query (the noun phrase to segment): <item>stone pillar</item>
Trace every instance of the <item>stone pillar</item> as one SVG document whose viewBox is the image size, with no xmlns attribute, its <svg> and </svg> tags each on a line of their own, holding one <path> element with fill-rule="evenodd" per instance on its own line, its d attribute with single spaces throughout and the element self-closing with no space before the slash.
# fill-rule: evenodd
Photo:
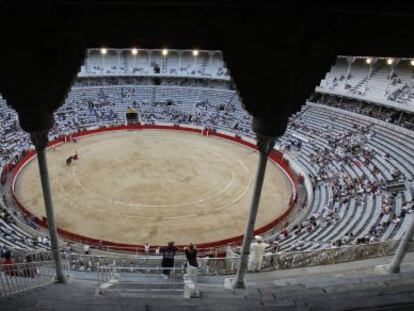
<svg viewBox="0 0 414 311">
<path fill-rule="evenodd" d="M 414 232 L 414 218 L 413 218 L 409 227 L 402 239 L 395 254 L 391 263 L 386 268 L 387 271 L 391 273 L 398 273 L 400 270 L 400 266 L 403 259 L 406 253 L 409 243 L 411 240 L 413 236 Z"/>
<path fill-rule="evenodd" d="M 260 156 L 258 164 L 253 195 L 247 223 L 246 226 L 243 241 L 239 266 L 237 271 L 237 275 L 233 285 L 234 288 L 246 288 L 244 277 L 246 273 L 250 251 L 250 245 L 254 232 L 254 228 L 260 200 L 263 185 L 265 176 L 267 162 L 269 153 L 273 148 L 276 139 L 273 137 L 257 134 L 257 144 Z"/>
<path fill-rule="evenodd" d="M 45 151 L 47 145 L 48 139 L 47 135 L 49 131 L 45 130 L 46 131 L 34 132 L 30 133 L 32 141 L 36 149 L 37 153 L 37 157 L 41 182 L 44 201 L 51 244 L 53 256 L 55 261 L 57 281 L 61 283 L 66 283 L 66 279 L 63 270 L 62 263 L 60 255 L 58 239 L 56 226 L 55 221 L 51 194 L 48 173 L 47 163 Z"/>
</svg>

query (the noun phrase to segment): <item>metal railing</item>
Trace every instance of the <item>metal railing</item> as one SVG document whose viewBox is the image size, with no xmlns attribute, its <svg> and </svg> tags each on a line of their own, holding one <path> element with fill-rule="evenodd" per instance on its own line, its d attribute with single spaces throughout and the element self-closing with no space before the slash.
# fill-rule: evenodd
<svg viewBox="0 0 414 311">
<path fill-rule="evenodd" d="M 297 268 L 307 266 L 334 264 L 353 261 L 392 255 L 395 251 L 398 245 L 399 241 L 392 240 L 388 241 L 359 245 L 351 245 L 335 248 L 325 248 L 313 250 L 281 252 L 265 254 L 262 265 L 262 271 L 270 271 Z M 146 257 L 111 257 L 88 255 L 71 255 L 69 258 L 69 270 L 82 271 L 97 272 L 100 267 L 114 266 L 127 268 L 130 267 L 157 267 L 161 266 L 161 257 L 152 256 Z M 240 260 L 237 247 L 228 247 L 226 257 L 204 258 L 198 258 L 199 269 L 198 274 L 208 276 L 234 274 L 237 270 Z M 186 259 L 182 257 L 176 257 L 175 262 L 175 267 L 185 267 Z"/>
<path fill-rule="evenodd" d="M 298 268 L 308 266 L 327 265 L 381 257 L 394 254 L 397 247 L 400 241 L 394 240 L 390 240 L 385 242 L 381 242 L 359 245 L 351 245 L 335 248 L 327 248 L 321 249 L 300 251 L 280 252 L 273 254 L 264 254 L 261 270 L 262 272 Z M 209 268 L 209 275 L 220 274 L 233 274 L 236 272 L 239 259 L 239 255 L 237 254 L 237 250 L 229 249 L 226 258 L 216 261 L 209 259 L 203 264 Z M 210 267 L 218 266 L 218 268 L 212 269 Z"/>
<path fill-rule="evenodd" d="M 55 282 L 55 265 L 54 261 L 43 261 L 39 262 L 32 262 L 9 264 L 4 264 L 0 265 L 0 296 L 5 296 L 25 291 L 47 285 Z"/>
<path fill-rule="evenodd" d="M 87 255 L 71 254 L 66 257 L 68 264 L 68 269 L 74 271 L 98 272 L 101 267 L 123 267 L 127 268 L 140 267 L 161 267 L 162 256 L 115 256 L 93 255 Z M 184 265 L 187 261 L 183 256 L 176 256 L 175 261 L 175 266 L 179 267 Z"/>
<path fill-rule="evenodd" d="M 112 285 L 119 284 L 119 286 L 126 284 L 136 292 L 180 292 L 184 291 L 184 276 L 186 276 L 187 269 L 184 267 L 174 267 L 168 268 L 156 266 L 131 266 L 127 267 L 123 266 L 100 266 L 97 270 L 100 286 L 104 283 L 111 283 Z M 196 277 L 192 276 L 191 279 L 196 282 Z"/>
<path fill-rule="evenodd" d="M 6 249 L 12 252 L 13 258 L 16 263 L 21 263 L 26 262 L 28 256 L 30 257 L 32 262 L 46 261 L 50 261 L 53 260 L 53 255 L 51 251 L 49 250 L 35 249 L 37 250 L 28 250 L 23 248 L 15 247 L 9 247 Z"/>
<path fill-rule="evenodd" d="M 224 257 L 220 258 L 198 258 L 199 269 L 199 273 L 203 275 L 213 276 L 217 275 L 221 275 L 236 274 L 238 266 L 240 262 L 240 257 Z"/>
<path fill-rule="evenodd" d="M 399 242 L 394 240 L 389 240 L 391 241 L 366 244 L 362 245 L 352 245 L 335 248 L 331 248 L 314 250 L 280 253 L 269 256 L 264 256 L 262 267 L 262 271 L 268 271 L 288 269 L 310 266 L 325 265 L 336 264 L 380 257 L 387 256 L 394 254 Z"/>
<path fill-rule="evenodd" d="M 150 285 L 160 285 L 161 290 L 182 290 L 182 286 L 186 277 L 197 284 L 197 275 L 206 275 L 210 276 L 235 274 L 237 270 L 240 260 L 236 249 L 229 248 L 226 257 L 207 258 L 198 258 L 199 269 L 186 274 L 186 259 L 179 257 L 175 259 L 175 268 L 161 268 L 161 257 L 144 256 L 116 257 L 110 257 L 90 255 L 68 255 L 64 261 L 65 271 L 87 271 L 97 273 L 98 279 L 101 283 L 113 280 L 120 282 L 132 282 Z M 395 240 L 390 241 L 358 245 L 352 245 L 335 248 L 288 252 L 280 252 L 272 254 L 264 254 L 261 272 L 289 269 L 310 266 L 334 264 L 393 255 L 400 242 Z M 48 261 L 38 261 L 0 265 L 0 296 L 10 295 L 49 284 L 55 282 L 55 261 L 45 259 Z M 142 290 L 151 291 L 151 286 L 142 286 Z M 38 255 L 43 257 L 50 255 L 47 253 Z M 167 277 L 166 273 L 167 269 L 170 273 Z M 409 249 L 414 249 L 412 244 Z"/>
</svg>

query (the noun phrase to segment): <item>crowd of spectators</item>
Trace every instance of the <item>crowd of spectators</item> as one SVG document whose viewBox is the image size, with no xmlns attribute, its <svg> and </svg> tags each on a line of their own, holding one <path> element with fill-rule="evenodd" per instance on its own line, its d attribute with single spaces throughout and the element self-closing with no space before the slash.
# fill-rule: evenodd
<svg viewBox="0 0 414 311">
<path fill-rule="evenodd" d="M 309 164 L 316 168 L 316 172 L 308 175 L 315 189 L 319 185 L 329 187 L 331 195 L 327 204 L 321 209 L 312 213 L 306 220 L 289 230 L 285 229 L 274 239 L 278 242 L 290 239 L 295 241 L 289 250 L 300 250 L 312 248 L 329 247 L 337 247 L 349 244 L 359 244 L 380 241 L 382 236 L 391 224 L 398 226 L 402 221 L 405 215 L 413 212 L 413 202 L 406 199 L 401 193 L 388 191 L 387 187 L 388 183 L 397 182 L 403 183 L 409 179 L 397 167 L 393 167 L 390 173 L 392 180 L 385 180 L 373 159 L 378 158 L 383 162 L 389 162 L 391 158 L 390 153 L 380 153 L 369 144 L 376 135 L 372 124 L 363 125 L 351 122 L 346 128 L 334 125 L 338 122 L 333 116 L 328 122 L 316 125 L 307 115 L 307 106 L 302 111 L 290 119 L 287 132 L 280 141 L 282 149 L 301 154 L 303 145 L 306 149 L 307 160 Z M 331 241 L 318 241 L 316 235 L 314 240 L 306 240 L 300 239 L 301 235 L 306 234 L 334 226 L 339 222 L 341 216 L 339 207 L 346 206 L 352 199 L 356 209 L 364 209 L 368 194 L 382 199 L 380 206 L 381 210 L 378 219 L 365 235 L 356 237 L 352 231 L 346 233 L 339 238 Z M 362 167 L 369 171 L 371 178 L 366 174 L 355 175 L 353 167 L 357 169 Z M 398 194 L 402 201 L 402 210 L 396 209 L 396 199 Z"/>
<path fill-rule="evenodd" d="M 305 110 L 290 119 L 288 129 L 308 138 L 306 141 L 286 133 L 282 139 L 286 150 L 293 148 L 300 153 L 304 144 L 307 148 L 309 163 L 317 168 L 317 173 L 309 175 L 314 187 L 322 184 L 328 186 L 332 192 L 332 197 L 329 203 L 324 206 L 321 212 L 314 212 L 306 220 L 289 231 L 285 230 L 281 232 L 270 247 L 275 248 L 283 240 L 335 225 L 340 219 L 339 205 L 353 199 L 361 209 L 368 195 L 382 195 L 381 219 L 372 227 L 367 235 L 356 238 L 353 232 L 347 232 L 342 238 L 331 241 L 329 245 L 315 241 L 320 246 L 336 247 L 351 243 L 362 243 L 376 241 L 391 224 L 399 224 L 407 213 L 413 213 L 413 203 L 404 201 L 400 212 L 395 212 L 395 196 L 387 192 L 385 188 L 387 182 L 380 178 L 373 180 L 364 175 L 351 177 L 347 169 L 355 165 L 367 168 L 373 176 L 379 176 L 380 170 L 373 162 L 374 157 L 382 157 L 386 162 L 390 154 L 380 154 L 368 143 L 377 135 L 370 125 L 360 125 L 352 122 L 347 129 L 336 127 L 334 117 L 324 126 L 315 126 L 303 117 Z M 226 101 L 205 99 L 201 100 L 197 98 L 190 109 L 178 100 L 152 101 L 154 100 L 130 101 L 137 96 L 134 88 L 105 88 L 111 85 L 132 85 L 138 81 L 142 85 L 150 85 L 155 82 L 150 78 L 142 77 L 108 77 L 104 78 L 80 78 L 75 81 L 74 87 L 85 87 L 84 91 L 71 92 L 63 105 L 55 112 L 55 124 L 50 133 L 50 137 L 56 137 L 64 133 L 77 131 L 89 126 L 101 126 L 122 123 L 125 116 L 120 115 L 116 105 L 131 106 L 138 109 L 142 122 L 159 122 L 186 123 L 218 129 L 225 129 L 240 135 L 253 136 L 250 128 L 251 118 L 242 108 L 239 101 L 231 99 Z M 28 136 L 19 129 L 17 114 L 0 99 L 0 115 L 3 128 L 0 132 L 1 162 L 4 168 L 6 163 L 13 165 L 18 162 L 24 151 L 31 147 Z M 0 228 L 0 238 L 8 240 L 14 243 L 20 242 L 30 247 L 40 244 L 46 247 L 50 246 L 49 241 L 40 236 L 32 238 L 20 238 L 13 230 Z M 203 88 L 212 86 L 212 82 L 184 78 L 177 80 L 165 78 L 161 81 L 161 85 L 189 86 Z M 352 104 L 345 106 L 330 97 L 330 100 L 320 100 L 325 104 L 343 107 L 351 107 L 351 111 L 375 111 L 375 107 Z M 372 115 L 389 122 L 395 122 L 394 114 L 384 108 L 382 112 Z M 391 173 L 394 180 L 405 181 L 405 176 L 396 166 Z M 299 238 L 291 249 L 296 250 L 305 249 L 309 245 Z M 0 219 L 5 223 L 12 221 L 7 211 L 0 210 Z M 407 114 L 398 119 L 402 125 L 407 118 Z M 86 90 L 88 86 L 92 86 L 93 91 Z M 342 76 L 337 80 L 342 81 L 346 78 Z M 110 70 L 118 70 L 115 66 Z M 220 87 L 219 83 L 212 87 Z"/>
</svg>

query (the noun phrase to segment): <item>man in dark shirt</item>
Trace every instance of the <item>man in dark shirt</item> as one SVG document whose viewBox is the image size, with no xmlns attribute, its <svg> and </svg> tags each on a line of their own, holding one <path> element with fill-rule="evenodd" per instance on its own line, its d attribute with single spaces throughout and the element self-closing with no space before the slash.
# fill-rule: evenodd
<svg viewBox="0 0 414 311">
<path fill-rule="evenodd" d="M 185 249 L 186 259 L 187 257 L 188 263 L 189 265 L 196 268 L 198 267 L 197 256 L 197 250 L 192 243 L 191 243 L 188 248 Z"/>
<path fill-rule="evenodd" d="M 162 247 L 160 248 L 160 252 L 163 256 L 161 264 L 162 268 L 164 268 L 163 273 L 168 276 L 170 273 L 170 269 L 167 269 L 174 267 L 174 256 L 178 249 L 174 246 L 174 241 L 169 241 L 168 246 Z"/>
</svg>

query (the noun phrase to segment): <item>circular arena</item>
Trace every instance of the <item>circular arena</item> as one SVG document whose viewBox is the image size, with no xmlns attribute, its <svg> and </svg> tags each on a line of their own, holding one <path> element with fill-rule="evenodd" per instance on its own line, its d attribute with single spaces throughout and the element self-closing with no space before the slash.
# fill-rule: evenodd
<svg viewBox="0 0 414 311">
<path fill-rule="evenodd" d="M 192 242 L 200 244 L 226 240 L 240 236 L 243 232 L 248 211 L 258 154 L 255 150 L 244 145 L 221 137 L 180 130 L 157 129 L 112 131 L 80 136 L 76 142 L 59 143 L 49 148 L 47 153 L 51 186 L 58 227 L 65 231 L 94 239 L 119 243 L 160 245 L 170 240 L 183 245 Z M 294 188 L 286 173 L 278 164 L 269 159 L 269 169 L 265 181 L 256 228 L 264 227 L 286 212 Z M 21 168 L 16 180 L 15 193 L 20 203 L 39 218 L 45 217 L 45 212 L 37 164 L 34 157 Z M 77 152 L 78 159 L 67 165 L 66 159 Z"/>
<path fill-rule="evenodd" d="M 163 251 L 168 240 L 176 242 L 174 270 L 185 273 L 190 247 L 195 246 L 192 264 L 197 265 L 200 276 L 231 275 L 238 273 L 243 257 L 249 271 L 272 271 L 372 259 L 392 255 L 407 244 L 410 228 L 414 228 L 414 170 L 412 116 L 398 111 L 377 109 L 376 104 L 345 101 L 332 91 L 338 87 L 336 68 L 347 68 L 343 57 L 339 56 L 329 79 L 323 80 L 311 99 L 295 114 L 291 115 L 285 131 L 264 154 L 263 134 L 252 130 L 252 117 L 243 110 L 241 99 L 232 85 L 220 53 L 200 51 L 213 63 L 222 64 L 217 70 L 214 66 L 192 78 L 191 66 L 179 76 L 174 72 L 175 51 L 171 51 L 168 64 L 173 68 L 159 81 L 154 79 L 145 59 L 143 70 L 132 77 L 126 77 L 111 66 L 102 73 L 103 55 L 100 50 L 90 50 L 87 65 L 82 69 L 63 105 L 54 112 L 55 125 L 47 132 L 42 132 L 29 135 L 17 126 L 18 116 L 4 101 L 0 101 L 0 112 L 7 130 L 3 131 L 1 188 L 4 204 L 0 203 L 0 252 L 11 249 L 20 263 L 26 264 L 26 254 L 53 268 L 52 255 L 66 263 L 64 269 L 74 275 L 84 271 L 96 273 L 99 278 L 118 277 L 123 284 L 125 268 L 134 277 L 141 273 L 158 274 L 163 266 Z M 255 240 L 249 245 L 243 242 L 246 220 L 251 224 L 253 188 L 264 162 L 268 166 L 254 230 L 250 231 Z M 43 199 L 39 171 L 50 180 L 55 217 L 46 217 L 47 201 Z M 246 256 L 243 245 L 256 248 L 256 268 L 252 270 L 253 256 Z M 48 219 L 56 219 L 58 241 L 45 229 L 54 226 Z M 145 55 L 155 57 L 162 51 L 141 51 Z M 369 58 L 354 63 L 362 70 Z M 187 51 L 182 61 L 188 62 L 193 56 Z M 42 166 L 46 142 L 47 165 Z M 412 66 L 406 59 L 399 66 Z M 9 289 L 0 288 L 0 293 L 10 293 Z M 128 51 L 120 50 L 118 55 L 127 55 Z M 258 157 L 258 148 L 265 157 Z"/>
<path fill-rule="evenodd" d="M 414 35 L 413 31 L 414 5 L 407 0 L 372 4 L 347 1 L 108 1 L 1 1 L 0 107 L 0 311 L 43 310 L 162 310 L 175 311 L 362 310 L 414 310 Z"/>
</svg>

